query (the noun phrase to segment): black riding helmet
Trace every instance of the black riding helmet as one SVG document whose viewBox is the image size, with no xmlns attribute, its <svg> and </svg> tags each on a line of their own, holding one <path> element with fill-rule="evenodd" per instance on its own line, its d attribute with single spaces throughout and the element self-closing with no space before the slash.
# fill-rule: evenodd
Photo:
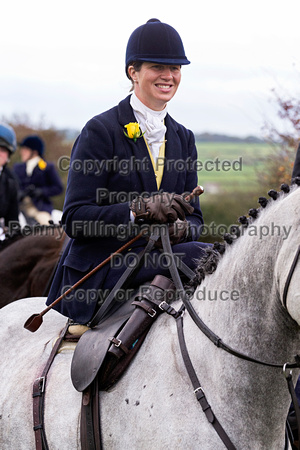
<svg viewBox="0 0 300 450">
<path fill-rule="evenodd" d="M 44 153 L 44 146 L 45 148 L 44 142 L 39 136 L 35 135 L 31 135 L 26 137 L 25 137 L 21 143 L 19 144 L 21 148 L 22 147 L 26 147 L 34 151 L 34 150 L 38 152 L 39 156 L 41 156 L 42 157 Z"/>
<path fill-rule="evenodd" d="M 125 68 L 127 77 L 127 70 L 130 64 L 136 61 L 151 62 L 165 64 L 187 65 L 191 63 L 186 57 L 182 41 L 177 31 L 171 26 L 156 19 L 150 19 L 147 23 L 134 30 L 129 39 L 126 51 L 126 64 Z"/>
</svg>

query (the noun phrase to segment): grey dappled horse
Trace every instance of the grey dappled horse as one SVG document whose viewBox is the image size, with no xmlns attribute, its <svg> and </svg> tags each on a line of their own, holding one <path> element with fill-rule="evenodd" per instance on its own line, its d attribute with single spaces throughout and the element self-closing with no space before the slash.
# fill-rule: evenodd
<svg viewBox="0 0 300 450">
<path fill-rule="evenodd" d="M 213 273 L 206 276 L 196 290 L 191 303 L 205 324 L 228 345 L 256 359 L 283 364 L 292 361 L 300 349 L 300 261 L 296 265 L 288 288 L 285 307 L 282 301 L 287 278 L 299 241 L 300 211 L 300 188 L 281 195 L 276 201 L 270 200 L 268 205 L 233 244 L 227 248 Z M 125 374 L 109 391 L 100 393 L 101 426 L 104 449 L 188 449 L 221 450 L 225 447 L 200 408 L 197 402 L 180 353 L 175 320 L 163 313 L 153 325 L 144 343 Z M 282 369 L 260 365 L 240 359 L 215 346 L 199 329 L 186 312 L 183 317 L 184 331 L 189 354 L 209 403 L 222 426 L 237 449 L 284 449 L 285 425 L 290 399 Z M 35 334 L 23 329 L 24 322 L 31 314 L 43 309 L 45 298 L 17 300 L 0 311 L 1 326 L 0 331 L 1 358 L 0 365 L 0 444 L 2 450 L 26 450 L 35 448 L 32 420 L 32 384 L 46 361 L 56 338 L 67 319 L 52 310 L 45 316 L 43 324 Z M 80 416 L 81 394 L 73 388 L 70 378 L 70 370 L 73 348 L 69 346 L 57 354 L 48 376 L 45 404 L 45 428 L 50 450 L 80 450 Z M 300 371 L 294 369 L 293 376 L 295 383 Z M 182 305 L 179 299 L 172 305 L 177 309 Z"/>
</svg>

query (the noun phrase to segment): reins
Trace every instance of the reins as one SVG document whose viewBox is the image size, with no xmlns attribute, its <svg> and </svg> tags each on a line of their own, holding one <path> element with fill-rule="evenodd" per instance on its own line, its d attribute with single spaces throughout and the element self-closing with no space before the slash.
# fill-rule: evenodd
<svg viewBox="0 0 300 450">
<path fill-rule="evenodd" d="M 70 293 L 78 287 L 85 281 L 110 261 L 118 254 L 129 248 L 134 242 L 143 237 L 147 234 L 147 230 L 145 229 L 128 242 L 122 246 L 94 268 L 79 280 L 41 312 L 37 314 L 34 314 L 28 318 L 24 324 L 24 328 L 34 333 L 41 325 L 43 321 L 43 315 L 44 315 L 55 306 L 64 298 Z M 185 201 L 188 202 L 192 201 L 194 197 L 200 196 L 204 191 L 203 186 L 197 185 L 190 194 L 185 195 Z"/>
<path fill-rule="evenodd" d="M 287 296 L 288 290 L 292 276 L 293 274 L 299 258 L 300 252 L 300 245 L 299 245 L 297 250 L 292 264 L 289 271 L 285 285 L 283 295 L 283 304 L 286 309 L 287 307 Z"/>
<path fill-rule="evenodd" d="M 166 233 L 162 233 L 162 241 L 164 252 L 168 254 L 171 260 L 170 271 L 173 281 L 178 291 L 181 295 L 181 299 L 186 309 L 194 322 L 203 333 L 218 347 L 239 358 L 262 365 L 272 367 L 290 369 L 300 367 L 300 356 L 296 354 L 295 363 L 273 363 L 260 360 L 247 355 L 234 349 L 222 341 L 222 339 L 206 326 L 195 310 L 189 299 L 189 297 L 183 287 L 177 268 L 169 238 Z"/>
<path fill-rule="evenodd" d="M 171 262 L 169 268 L 173 282 L 180 295 L 183 304 L 179 311 L 183 312 L 186 309 L 194 322 L 197 326 L 216 346 L 237 357 L 244 360 L 265 366 L 276 368 L 282 368 L 293 403 L 295 408 L 298 430 L 300 430 L 300 410 L 292 379 L 292 372 L 287 373 L 287 369 L 300 368 L 300 356 L 296 354 L 294 363 L 273 363 L 260 360 L 247 355 L 234 349 L 222 341 L 222 339 L 209 329 L 199 316 L 190 302 L 187 294 L 183 287 L 170 242 L 169 237 L 167 233 L 162 233 L 161 237 L 164 253 L 169 255 Z M 193 386 L 195 395 L 201 406 L 208 420 L 213 426 L 221 439 L 228 450 L 237 450 L 218 421 L 211 408 L 207 400 L 189 356 L 184 337 L 183 328 L 183 315 L 181 314 L 176 319 L 179 343 L 184 363 L 190 379 Z M 291 278 L 300 254 L 300 245 L 299 247 L 290 270 L 287 282 L 285 288 L 286 295 Z"/>
</svg>

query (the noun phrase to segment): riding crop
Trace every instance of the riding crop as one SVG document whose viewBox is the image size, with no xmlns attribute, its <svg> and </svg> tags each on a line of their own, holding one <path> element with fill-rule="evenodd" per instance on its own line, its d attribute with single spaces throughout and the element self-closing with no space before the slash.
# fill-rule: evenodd
<svg viewBox="0 0 300 450">
<path fill-rule="evenodd" d="M 144 230 L 136 236 L 113 253 L 73 285 L 59 297 L 55 300 L 46 308 L 38 314 L 34 314 L 28 318 L 23 327 L 32 332 L 34 332 L 40 327 L 43 322 L 43 316 L 51 309 L 56 305 L 72 291 L 75 289 L 110 261 L 117 254 L 122 252 L 128 248 L 136 241 L 144 235 L 147 230 Z M 197 186 L 192 192 L 185 197 L 185 201 L 189 202 L 196 196 L 200 196 L 204 191 L 203 186 Z"/>
</svg>

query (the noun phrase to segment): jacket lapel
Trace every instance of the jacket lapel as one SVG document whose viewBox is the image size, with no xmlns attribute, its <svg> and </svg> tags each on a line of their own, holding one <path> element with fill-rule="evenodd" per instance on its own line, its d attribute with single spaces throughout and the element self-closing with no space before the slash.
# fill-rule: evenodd
<svg viewBox="0 0 300 450">
<path fill-rule="evenodd" d="M 161 189 L 167 192 L 176 192 L 176 187 L 178 183 L 178 179 L 180 172 L 174 169 L 174 163 L 179 160 L 182 159 L 181 142 L 178 135 L 178 127 L 175 121 L 167 114 L 165 122 L 167 129 L 166 136 L 165 159 L 166 164 L 165 165 L 163 176 L 161 184 Z"/>
<path fill-rule="evenodd" d="M 157 191 L 157 187 L 155 175 L 149 154 L 148 150 L 143 137 L 138 138 L 135 143 L 133 139 L 127 138 L 124 134 L 124 138 L 127 142 L 127 144 L 130 148 L 130 152 L 135 156 L 136 160 L 141 162 L 140 166 L 141 170 L 137 170 L 136 173 L 139 178 L 144 192 L 152 193 Z M 129 96 L 119 103 L 118 108 L 119 122 L 125 132 L 125 125 L 131 122 L 136 122 L 136 120 L 132 109 L 130 105 L 130 96 Z"/>
</svg>

